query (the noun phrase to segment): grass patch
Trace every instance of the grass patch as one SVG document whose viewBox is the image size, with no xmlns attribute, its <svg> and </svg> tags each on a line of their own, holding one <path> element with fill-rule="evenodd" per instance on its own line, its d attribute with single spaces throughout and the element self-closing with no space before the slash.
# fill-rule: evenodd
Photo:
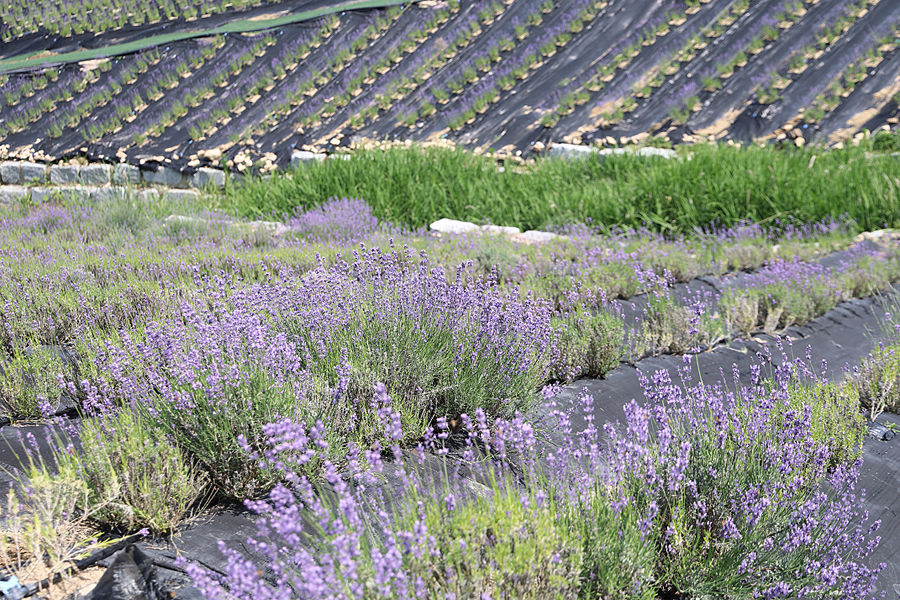
<svg viewBox="0 0 900 600">
<path fill-rule="evenodd" d="M 645 225 L 659 231 L 687 233 L 716 221 L 727 228 L 744 220 L 759 221 L 790 217 L 806 223 L 847 213 L 865 230 L 898 225 L 897 209 L 889 178 L 900 177 L 900 162 L 880 158 L 866 159 L 870 141 L 857 147 L 825 152 L 819 149 L 791 149 L 778 152 L 753 146 L 745 148 L 701 144 L 681 151 L 682 161 L 625 156 L 610 160 L 587 159 L 582 161 L 538 160 L 535 165 L 498 172 L 493 161 L 461 150 L 420 149 L 359 152 L 352 160 L 327 161 L 264 181 L 257 180 L 229 190 L 218 207 L 242 216 L 283 215 L 317 206 L 329 197 L 358 197 L 370 204 L 378 218 L 418 228 L 442 217 L 535 229 L 563 221 L 582 222 L 589 218 L 598 225 L 640 228 Z"/>
</svg>

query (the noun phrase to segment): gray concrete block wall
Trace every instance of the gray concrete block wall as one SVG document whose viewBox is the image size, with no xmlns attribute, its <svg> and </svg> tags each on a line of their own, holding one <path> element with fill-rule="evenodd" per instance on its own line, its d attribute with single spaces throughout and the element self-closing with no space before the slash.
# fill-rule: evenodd
<svg viewBox="0 0 900 600">
<path fill-rule="evenodd" d="M 101 163 L 96 163 L 83 166 L 80 171 L 80 179 L 83 184 L 88 185 L 104 185 L 110 183 L 112 176 L 112 169 L 110 165 Z"/>
<path fill-rule="evenodd" d="M 6 185 L 17 185 L 22 184 L 20 163 L 17 161 L 5 161 L 0 163 L 0 182 Z"/>
<path fill-rule="evenodd" d="M 79 181 L 80 165 L 52 165 L 50 168 L 50 183 L 54 185 L 65 185 L 74 184 Z"/>
<path fill-rule="evenodd" d="M 119 163 L 114 166 L 112 180 L 115 185 L 138 185 L 141 181 L 141 171 L 138 167 L 124 163 Z"/>
<path fill-rule="evenodd" d="M 145 170 L 142 171 L 142 178 L 145 183 L 164 186 L 172 188 L 186 188 L 188 183 L 188 178 L 179 171 L 166 167 L 159 167 L 157 171 Z"/>
<path fill-rule="evenodd" d="M 22 183 L 36 183 L 41 184 L 47 182 L 47 166 L 43 164 L 28 162 L 22 162 L 20 165 Z"/>
</svg>

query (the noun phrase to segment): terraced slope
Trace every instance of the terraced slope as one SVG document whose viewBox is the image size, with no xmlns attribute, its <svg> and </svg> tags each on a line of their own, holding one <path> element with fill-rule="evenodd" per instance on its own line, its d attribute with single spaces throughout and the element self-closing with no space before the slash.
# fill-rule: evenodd
<svg viewBox="0 0 900 600">
<path fill-rule="evenodd" d="M 480 151 L 528 152 L 534 142 L 567 141 L 581 143 L 652 134 L 677 143 L 702 137 L 835 142 L 849 139 L 861 129 L 895 125 L 900 97 L 900 4 L 886 0 L 689 0 L 685 2 L 652 0 L 488 0 L 428 2 L 387 8 L 336 12 L 320 19 L 242 33 L 233 32 L 329 5 L 294 1 L 246 9 L 206 7 L 173 9 L 170 21 L 119 26 L 116 20 L 91 43 L 82 31 L 65 44 L 64 28 L 34 31 L 35 16 L 28 16 L 18 29 L 6 21 L 0 80 L 0 144 L 6 155 L 51 160 L 81 154 L 100 159 L 168 162 L 185 169 L 235 160 L 268 169 L 288 163 L 292 149 L 312 146 L 323 149 L 380 139 L 451 140 Z M 117 43 L 153 40 L 168 25 L 172 41 L 117 56 Z M 87 48 L 108 56 L 67 64 L 67 52 Z M 17 59 L 38 52 L 50 63 L 23 71 Z M 4 6 L 7 16 L 25 9 Z M 103 29 L 100 21 L 81 28 Z"/>
</svg>

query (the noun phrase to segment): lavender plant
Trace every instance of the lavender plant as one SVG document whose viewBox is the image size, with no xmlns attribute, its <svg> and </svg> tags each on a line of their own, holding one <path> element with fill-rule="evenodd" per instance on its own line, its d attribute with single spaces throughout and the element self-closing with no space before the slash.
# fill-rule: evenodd
<svg viewBox="0 0 900 600">
<path fill-rule="evenodd" d="M 731 291 L 722 297 L 722 309 L 730 322 L 737 330 L 746 334 L 758 328 L 771 331 L 807 321 L 826 312 L 841 300 L 841 289 L 829 275 L 829 271 L 822 265 L 795 260 L 775 260 L 758 272 L 747 276 L 740 291 Z"/>
<path fill-rule="evenodd" d="M 327 422 L 334 457 L 342 455 L 349 440 L 366 447 L 380 438 L 369 402 L 375 381 L 387 381 L 407 434 L 415 440 L 436 416 L 455 415 L 481 408 L 491 415 L 507 415 L 533 406 L 537 386 L 545 380 L 553 348 L 549 309 L 544 302 L 502 296 L 493 284 L 476 281 L 470 268 L 462 267 L 452 283 L 422 255 L 416 268 L 412 254 L 375 250 L 358 253 L 354 264 L 339 263 L 328 270 L 323 265 L 301 277 L 282 272 L 280 282 L 255 285 L 232 292 L 225 286 L 208 292 L 219 300 L 209 307 L 184 305 L 178 321 L 150 326 L 136 337 L 121 334 L 121 343 L 101 355 L 99 369 L 115 386 L 101 401 L 139 405 L 148 420 L 196 456 L 209 471 L 213 484 L 222 492 L 238 499 L 264 492 L 275 480 L 242 454 L 236 440 L 242 434 L 254 448 L 260 445 L 262 424 L 281 418 Z"/>
<path fill-rule="evenodd" d="M 374 215 L 370 206 L 360 199 L 331 198 L 321 206 L 302 212 L 298 210 L 295 216 L 289 220 L 289 226 L 301 237 L 318 242 L 335 242 L 344 243 L 362 240 L 374 232 L 378 226 L 379 220 Z"/>
<path fill-rule="evenodd" d="M 461 416 L 468 438 L 465 454 L 471 463 L 476 440 L 503 460 L 517 450 L 527 473 L 525 488 L 511 487 L 508 479 L 492 478 L 491 502 L 473 500 L 447 478 L 443 487 L 428 487 L 409 466 L 416 460 L 400 451 L 400 420 L 382 386 L 376 387 L 381 423 L 386 427 L 406 495 L 377 501 L 377 475 L 386 469 L 378 447 L 364 453 L 375 472 L 360 470 L 362 451 L 352 447 L 350 473 L 343 474 L 328 463 L 327 480 L 338 502 L 325 501 L 308 479 L 288 466 L 308 461 L 325 447 L 324 426 L 284 421 L 266 426 L 265 463 L 281 465 L 287 475 L 266 501 L 249 503 L 264 515 L 259 532 L 267 541 L 250 543 L 264 557 L 270 576 L 238 552 L 221 547 L 230 560 L 224 578 L 196 565 L 186 565 L 195 584 L 207 598 L 242 598 L 293 595 L 312 598 L 432 597 L 551 593 L 555 597 L 653 598 L 665 595 L 731 597 L 833 596 L 866 599 L 884 565 L 865 565 L 866 557 L 878 543 L 854 489 L 860 463 L 835 458 L 828 445 L 813 435 L 811 415 L 820 398 L 815 391 L 806 397 L 811 403 L 795 409 L 788 391 L 796 372 L 790 361 L 774 368 L 773 383 L 727 393 L 720 384 L 689 386 L 688 367 L 681 372 L 684 387 L 674 385 L 665 370 L 643 380 L 649 405 L 627 404 L 625 425 L 605 424 L 602 433 L 593 423 L 592 399 L 585 393 L 578 399 L 586 428 L 575 434 L 569 414 L 551 409 L 564 442 L 541 462 L 536 459 L 536 430 L 521 417 L 489 423 L 481 410 L 474 421 Z M 430 440 L 449 438 L 447 420 L 439 421 Z"/>
</svg>

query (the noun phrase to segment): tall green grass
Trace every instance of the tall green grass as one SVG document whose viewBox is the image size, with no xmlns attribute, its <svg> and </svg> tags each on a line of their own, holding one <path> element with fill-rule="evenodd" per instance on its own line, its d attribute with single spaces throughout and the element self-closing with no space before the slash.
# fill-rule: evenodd
<svg viewBox="0 0 900 600">
<path fill-rule="evenodd" d="M 807 223 L 847 213 L 865 230 L 900 225 L 900 159 L 872 152 L 872 141 L 865 141 L 858 147 L 827 151 L 815 148 L 774 150 L 770 148 L 705 145 L 681 148 L 679 160 L 631 156 L 570 161 L 541 158 L 527 167 L 508 167 L 500 173 L 491 159 L 461 150 L 426 148 L 360 151 L 353 160 L 331 160 L 230 189 L 220 200 L 219 208 L 244 216 L 281 215 L 320 204 L 332 197 L 356 197 L 369 203 L 379 218 L 418 227 L 443 217 L 531 229 L 592 219 L 596 225 L 650 228 L 679 234 L 717 222 L 725 227 L 746 219 L 757 221 L 793 218 Z"/>
</svg>

